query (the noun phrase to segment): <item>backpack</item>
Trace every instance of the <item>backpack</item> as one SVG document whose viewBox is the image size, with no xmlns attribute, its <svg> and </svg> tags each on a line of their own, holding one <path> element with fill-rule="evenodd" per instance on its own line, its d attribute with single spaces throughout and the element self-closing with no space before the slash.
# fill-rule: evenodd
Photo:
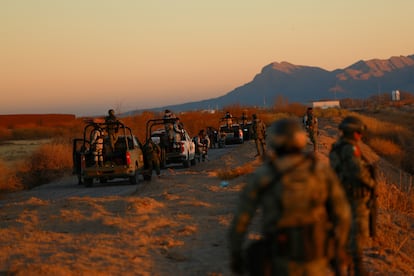
<svg viewBox="0 0 414 276">
<path fill-rule="evenodd" d="M 317 165 L 314 156 L 310 154 L 305 160 L 311 159 L 310 171 L 305 175 L 299 173 L 293 169 L 283 172 L 279 179 L 275 179 L 275 184 L 270 185 L 271 192 L 278 200 L 282 216 L 277 223 L 277 230 L 274 234 L 274 239 L 276 240 L 279 256 L 298 261 L 309 261 L 326 256 L 326 246 L 328 235 L 327 231 L 328 219 L 327 202 L 328 190 L 326 185 L 321 184 L 321 177 L 316 169 Z M 294 167 L 293 168 L 299 167 L 297 163 Z"/>
</svg>

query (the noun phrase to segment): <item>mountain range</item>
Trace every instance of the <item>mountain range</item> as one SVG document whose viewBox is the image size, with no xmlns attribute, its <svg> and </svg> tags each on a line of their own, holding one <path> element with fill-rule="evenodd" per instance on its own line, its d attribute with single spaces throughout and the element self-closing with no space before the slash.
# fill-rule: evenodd
<svg viewBox="0 0 414 276">
<path fill-rule="evenodd" d="M 221 108 L 231 105 L 266 107 L 273 106 L 276 100 L 281 97 L 289 102 L 306 103 L 318 100 L 338 100 L 346 98 L 360 99 L 381 93 L 387 93 L 396 90 L 414 92 L 414 55 L 408 56 L 396 56 L 383 60 L 379 59 L 361 60 L 343 69 L 328 71 L 318 67 L 296 65 L 286 62 L 274 62 L 266 66 L 249 82 L 219 97 L 175 105 L 166 106 L 150 109 L 156 111 L 160 111 L 167 108 L 175 111 L 198 110 Z"/>
</svg>

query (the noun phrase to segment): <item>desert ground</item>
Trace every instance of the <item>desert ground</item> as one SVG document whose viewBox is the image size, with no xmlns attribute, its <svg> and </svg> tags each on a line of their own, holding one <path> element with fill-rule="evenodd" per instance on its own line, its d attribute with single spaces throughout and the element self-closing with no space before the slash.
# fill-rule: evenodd
<svg viewBox="0 0 414 276">
<path fill-rule="evenodd" d="M 227 246 L 227 231 L 238 200 L 238 195 L 246 180 L 246 174 L 231 179 L 226 187 L 221 187 L 221 179 L 217 178 L 219 170 L 240 171 L 250 171 L 262 163 L 255 156 L 254 141 L 247 141 L 243 144 L 227 146 L 223 149 L 210 149 L 209 160 L 186 169 L 179 166 L 171 166 L 164 170 L 160 178 L 154 177 L 151 182 L 142 182 L 136 186 L 130 185 L 126 182 L 98 184 L 91 188 L 78 185 L 76 178 L 70 175 L 53 183 L 47 183 L 31 190 L 8 194 L 0 198 L 0 275 L 191 275 L 232 275 L 229 269 Z M 371 275 L 414 275 L 414 219 L 412 214 L 397 214 L 380 208 L 378 222 L 379 237 L 364 251 L 364 262 Z M 317 157 L 323 162 L 328 162 L 327 155 L 331 145 L 337 137 L 336 120 L 322 119 Z M 372 161 L 379 162 L 382 170 L 387 170 L 387 164 L 368 148 L 364 148 Z M 252 222 L 249 238 L 257 238 L 259 234 L 258 217 Z"/>
</svg>

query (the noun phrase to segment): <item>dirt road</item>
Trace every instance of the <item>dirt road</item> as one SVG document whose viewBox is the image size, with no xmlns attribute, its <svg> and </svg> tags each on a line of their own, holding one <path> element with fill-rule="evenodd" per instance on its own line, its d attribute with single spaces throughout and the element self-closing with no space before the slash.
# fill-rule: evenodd
<svg viewBox="0 0 414 276">
<path fill-rule="evenodd" d="M 173 165 L 162 171 L 161 179 L 154 177 L 152 182 L 141 182 L 138 186 L 130 185 L 126 182 L 110 182 L 89 188 L 77 185 L 76 177 L 70 176 L 53 183 L 43 185 L 31 190 L 15 193 L 0 201 L 1 212 L 0 233 L 0 271 L 14 272 L 23 275 L 88 275 L 92 274 L 107 275 L 171 275 L 171 271 L 176 271 L 175 275 L 230 275 L 227 268 L 226 231 L 237 189 L 230 181 L 229 187 L 223 188 L 215 174 L 218 168 L 239 166 L 254 159 L 254 144 L 250 141 L 242 145 L 228 146 L 222 149 L 212 149 L 209 153 L 209 161 L 200 163 L 188 169 Z"/>
<path fill-rule="evenodd" d="M 226 234 L 238 197 L 238 193 L 247 176 L 241 176 L 230 181 L 228 187 L 221 187 L 216 171 L 225 168 L 233 168 L 247 164 L 257 166 L 260 162 L 254 158 L 255 152 L 254 141 L 248 141 L 243 144 L 209 151 L 210 161 L 185 169 L 173 166 L 162 171 L 161 179 L 154 178 L 152 182 L 142 182 L 137 186 L 132 186 L 127 183 L 108 183 L 89 188 L 77 185 L 76 179 L 71 177 L 28 191 L 13 194 L 0 201 L 0 275 L 94 275 L 229 275 Z M 391 221 L 389 214 L 382 212 L 380 233 L 387 233 L 389 239 L 403 234 L 401 241 L 392 248 L 376 244 L 365 253 L 365 261 L 371 272 L 399 275 L 414 274 L 412 261 L 407 256 L 407 246 L 413 248 L 414 239 L 410 230 L 414 223 L 402 219 L 406 228 Z M 317 157 L 326 162 L 330 144 L 335 140 L 336 128 L 321 121 L 320 152 Z M 255 236 L 258 232 L 258 222 L 254 219 L 249 236 Z"/>
</svg>

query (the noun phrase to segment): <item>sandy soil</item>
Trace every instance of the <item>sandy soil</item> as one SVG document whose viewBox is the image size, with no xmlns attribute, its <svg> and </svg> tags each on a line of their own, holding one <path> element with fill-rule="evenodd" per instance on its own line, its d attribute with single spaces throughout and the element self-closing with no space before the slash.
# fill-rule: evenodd
<svg viewBox="0 0 414 276">
<path fill-rule="evenodd" d="M 261 161 L 254 158 L 255 152 L 254 141 L 248 141 L 241 145 L 231 146 L 221 149 L 211 149 L 210 161 L 198 164 L 188 169 L 173 167 L 163 170 L 161 178 L 131 186 L 124 183 L 107 183 L 90 189 L 77 185 L 74 177 L 68 177 L 57 182 L 42 186 L 30 191 L 11 194 L 0 201 L 0 275 L 231 275 L 228 268 L 227 231 L 238 197 L 238 193 L 245 182 L 245 175 L 230 180 L 228 187 L 222 187 L 216 173 L 223 168 L 231 169 L 241 166 L 258 166 Z M 364 261 L 371 272 L 377 275 L 414 275 L 414 264 L 412 258 L 414 254 L 413 218 L 403 214 L 392 214 L 385 210 L 380 210 L 379 225 L 380 238 L 365 251 Z M 323 162 L 327 162 L 327 153 L 337 134 L 333 121 L 321 121 L 320 151 L 317 155 Z M 258 237 L 258 220 L 254 219 L 249 237 Z M 379 158 L 373 154 L 369 158 Z M 391 246 L 387 240 L 392 240 Z"/>
</svg>

